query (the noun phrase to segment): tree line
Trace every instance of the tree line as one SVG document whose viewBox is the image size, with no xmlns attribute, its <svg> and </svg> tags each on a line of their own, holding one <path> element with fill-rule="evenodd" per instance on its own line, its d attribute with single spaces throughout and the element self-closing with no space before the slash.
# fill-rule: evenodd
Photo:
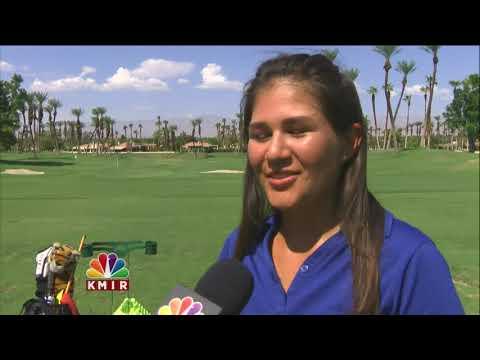
<svg viewBox="0 0 480 360">
<path fill-rule="evenodd" d="M 393 57 L 402 52 L 399 46 L 375 46 L 372 50 L 383 57 L 384 82 L 381 86 L 387 107 L 383 130 L 379 128 L 376 109 L 379 93 L 379 86 L 370 86 L 367 91 L 370 96 L 373 115 L 373 123 L 365 116 L 364 122 L 368 132 L 370 149 L 383 150 L 416 147 L 429 148 L 433 145 L 450 149 L 463 148 L 466 144 L 470 152 L 475 151 L 475 142 L 480 137 L 479 100 L 479 73 L 469 75 L 465 80 L 452 80 L 448 83 L 453 87 L 453 99 L 441 115 L 432 116 L 432 102 L 438 80 L 439 46 L 435 45 L 421 47 L 432 57 L 432 72 L 425 77 L 425 83 L 420 90 L 423 94 L 424 111 L 422 121 L 410 122 L 410 111 L 412 103 L 412 94 L 405 94 L 409 76 L 416 71 L 416 61 L 403 59 L 397 62 L 394 70 L 402 75 L 400 95 L 394 104 L 391 96 L 394 86 L 390 80 Z M 58 110 L 63 106 L 59 99 L 49 97 L 48 93 L 38 91 L 30 92 L 21 87 L 23 78 L 15 73 L 9 81 L 0 80 L 0 150 L 31 151 L 35 153 L 44 150 L 80 149 L 81 144 L 92 143 L 97 153 L 106 151 L 119 140 L 131 143 L 141 143 L 143 126 L 139 124 L 135 130 L 132 123 L 123 126 L 123 133 L 119 138 L 119 133 L 114 128 L 116 121 L 108 115 L 106 107 L 98 107 L 91 109 L 91 131 L 85 132 L 85 125 L 80 119 L 86 112 L 80 107 L 71 109 L 71 114 L 75 120 L 60 122 L 57 118 Z M 191 119 L 192 132 L 188 134 L 184 131 L 177 136 L 178 126 L 157 115 L 152 140 L 158 150 L 180 151 L 185 143 L 191 141 L 202 145 L 202 118 Z M 237 113 L 234 119 L 223 119 L 215 124 L 216 137 L 210 140 L 222 151 L 245 151 L 248 129 L 244 129 L 243 114 Z M 397 120 L 402 102 L 407 106 L 405 127 L 397 129 Z M 356 68 L 341 68 L 341 71 L 354 82 L 361 72 Z M 335 63 L 339 53 L 338 49 L 322 49 L 322 53 Z"/>
</svg>

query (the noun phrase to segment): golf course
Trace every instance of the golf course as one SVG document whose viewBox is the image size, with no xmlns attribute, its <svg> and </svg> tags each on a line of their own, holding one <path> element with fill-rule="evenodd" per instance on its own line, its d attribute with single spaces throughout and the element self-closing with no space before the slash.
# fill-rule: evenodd
<svg viewBox="0 0 480 360">
<path fill-rule="evenodd" d="M 246 158 L 242 153 L 210 153 L 195 158 L 192 153 L 160 154 L 82 154 L 43 152 L 34 158 L 31 153 L 5 153 L 0 154 L 0 282 L 0 314 L 18 314 L 23 303 L 35 295 L 35 253 L 57 242 L 78 247 L 82 235 L 86 235 L 86 243 L 106 241 L 157 241 L 157 255 L 148 255 L 142 250 L 133 250 L 125 260 L 130 273 L 130 292 L 92 292 L 86 290 L 85 281 L 90 258 L 82 257 L 76 271 L 74 297 L 81 315 L 111 315 L 126 296 L 133 297 L 154 314 L 170 290 L 177 284 L 192 287 L 217 257 L 228 234 L 238 225 L 241 210 L 243 175 L 237 172 L 213 172 L 217 170 L 244 170 Z M 479 154 L 438 150 L 410 150 L 401 152 L 370 151 L 368 159 L 368 181 L 370 189 L 384 206 L 399 218 L 417 227 L 431 238 L 447 261 L 466 313 L 479 315 Z M 4 173 L 13 170 L 24 169 L 40 173 L 32 175 Z"/>
</svg>

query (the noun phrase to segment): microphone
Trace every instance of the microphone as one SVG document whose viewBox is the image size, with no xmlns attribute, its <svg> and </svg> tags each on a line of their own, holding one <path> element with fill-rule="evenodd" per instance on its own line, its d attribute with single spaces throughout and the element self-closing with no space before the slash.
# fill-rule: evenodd
<svg viewBox="0 0 480 360">
<path fill-rule="evenodd" d="M 246 305 L 253 291 L 253 277 L 240 261 L 233 259 L 229 259 L 220 261 L 211 266 L 198 282 L 194 291 L 179 285 L 169 294 L 164 304 L 168 304 L 161 307 L 158 311 L 158 315 L 238 315 Z"/>
</svg>

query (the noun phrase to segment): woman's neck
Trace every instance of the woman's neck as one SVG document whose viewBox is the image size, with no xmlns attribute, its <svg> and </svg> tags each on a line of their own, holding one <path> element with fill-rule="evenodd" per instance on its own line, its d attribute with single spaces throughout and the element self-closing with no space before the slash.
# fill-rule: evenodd
<svg viewBox="0 0 480 360">
<path fill-rule="evenodd" d="M 325 199 L 321 202 L 316 202 L 310 205 L 306 204 L 300 208 L 292 209 L 281 212 L 281 224 L 279 230 L 285 240 L 285 242 L 289 249 L 294 252 L 308 252 L 320 246 L 340 229 L 340 220 L 338 217 L 336 203 L 333 199 Z"/>
</svg>

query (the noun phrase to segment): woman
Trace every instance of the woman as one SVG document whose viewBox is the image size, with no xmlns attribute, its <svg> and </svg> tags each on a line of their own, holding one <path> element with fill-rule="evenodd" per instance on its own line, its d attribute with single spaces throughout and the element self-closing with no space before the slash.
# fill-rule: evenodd
<svg viewBox="0 0 480 360">
<path fill-rule="evenodd" d="M 248 140 L 248 159 L 246 169 L 241 224 L 227 238 L 219 259 L 236 257 L 250 270 L 254 279 L 254 291 L 242 314 L 463 314 L 463 309 L 455 290 L 447 264 L 431 240 L 415 228 L 396 218 L 382 207 L 367 189 L 366 172 L 367 142 L 361 106 L 353 83 L 344 76 L 334 64 L 322 55 L 295 54 L 278 56 L 261 64 L 254 78 L 246 85 L 241 107 L 245 123 L 243 137 Z"/>
</svg>

